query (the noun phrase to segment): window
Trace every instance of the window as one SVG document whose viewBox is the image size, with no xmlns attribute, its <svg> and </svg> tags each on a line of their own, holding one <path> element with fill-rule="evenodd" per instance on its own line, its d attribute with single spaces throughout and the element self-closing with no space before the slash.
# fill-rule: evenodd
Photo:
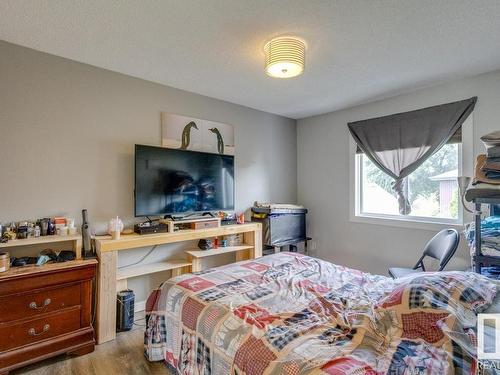
<svg viewBox="0 0 500 375">
<path fill-rule="evenodd" d="M 456 180 L 459 168 L 459 151 L 461 147 L 457 144 L 446 144 L 426 161 L 405 180 L 405 189 L 407 189 L 412 211 L 409 217 L 424 219 L 437 220 L 444 222 L 458 222 L 459 214 L 458 188 Z M 393 179 L 378 168 L 363 154 L 357 154 L 359 188 L 358 193 L 359 213 L 363 215 L 386 216 L 395 218 L 399 216 L 403 218 L 408 216 L 399 215 L 398 203 L 396 194 L 392 188 Z"/>
<path fill-rule="evenodd" d="M 409 215 L 401 215 L 396 194 L 392 187 L 394 180 L 382 171 L 363 154 L 352 137 L 350 145 L 350 195 L 349 201 L 351 221 L 371 224 L 384 225 L 432 230 L 437 230 L 452 226 L 461 226 L 465 220 L 470 220 L 469 214 L 463 209 L 456 180 L 456 176 L 472 176 L 474 168 L 473 141 L 473 115 L 470 115 L 463 123 L 460 130 L 451 138 L 450 142 L 441 147 L 418 168 L 404 180 L 404 189 L 411 206 L 411 211 Z"/>
<path fill-rule="evenodd" d="M 405 180 L 405 189 L 408 189 L 408 194 L 412 210 L 410 215 L 400 215 L 396 194 L 392 188 L 393 179 L 381 170 L 367 157 L 363 154 L 356 154 L 356 215 L 361 216 L 418 221 L 425 221 L 456 224 L 461 224 L 461 209 L 456 178 L 460 175 L 461 159 L 461 144 L 446 144 L 426 161 Z"/>
</svg>

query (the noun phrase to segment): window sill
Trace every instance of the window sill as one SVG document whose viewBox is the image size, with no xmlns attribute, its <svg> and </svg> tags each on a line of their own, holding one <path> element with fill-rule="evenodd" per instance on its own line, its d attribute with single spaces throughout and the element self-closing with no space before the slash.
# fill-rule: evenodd
<svg viewBox="0 0 500 375">
<path fill-rule="evenodd" d="M 412 229 L 419 229 L 424 230 L 437 231 L 448 228 L 452 228 L 456 229 L 460 232 L 464 228 L 463 224 L 453 221 L 439 220 L 433 221 L 431 220 L 427 221 L 424 219 L 420 220 L 412 218 L 392 218 L 374 215 L 364 214 L 359 214 L 357 215 L 351 215 L 350 220 L 351 222 L 367 224 L 388 226 Z"/>
</svg>

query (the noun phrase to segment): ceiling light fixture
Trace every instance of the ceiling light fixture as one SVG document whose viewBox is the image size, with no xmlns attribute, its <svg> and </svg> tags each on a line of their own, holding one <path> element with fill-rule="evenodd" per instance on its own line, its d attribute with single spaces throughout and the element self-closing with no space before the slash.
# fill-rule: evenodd
<svg viewBox="0 0 500 375">
<path fill-rule="evenodd" d="M 305 65 L 305 43 L 299 39 L 292 37 L 278 37 L 267 42 L 264 48 L 265 54 L 265 71 L 267 75 L 277 78 L 291 78 L 299 75 L 303 73 Z"/>
</svg>

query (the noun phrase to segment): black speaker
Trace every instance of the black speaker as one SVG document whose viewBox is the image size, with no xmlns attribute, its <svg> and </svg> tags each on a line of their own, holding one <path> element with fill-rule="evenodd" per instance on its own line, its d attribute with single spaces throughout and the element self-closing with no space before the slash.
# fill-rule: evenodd
<svg viewBox="0 0 500 375">
<path fill-rule="evenodd" d="M 128 331 L 132 329 L 134 320 L 134 312 L 135 296 L 132 290 L 127 289 L 127 290 L 120 291 L 117 295 L 117 315 L 116 320 L 117 324 L 116 328 L 117 332 Z"/>
</svg>

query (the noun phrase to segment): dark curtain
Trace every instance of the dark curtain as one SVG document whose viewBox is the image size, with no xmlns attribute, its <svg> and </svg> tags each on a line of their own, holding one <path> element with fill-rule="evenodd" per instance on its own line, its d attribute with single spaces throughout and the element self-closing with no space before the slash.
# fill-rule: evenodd
<svg viewBox="0 0 500 375">
<path fill-rule="evenodd" d="M 477 96 L 469 99 L 382 117 L 348 123 L 349 130 L 361 151 L 376 165 L 383 171 L 395 179 L 393 187 L 397 194 L 399 206 L 399 210 L 402 215 L 407 215 L 411 213 L 411 207 L 404 186 L 404 179 L 421 165 L 434 153 L 450 140 L 458 130 L 473 110 L 477 101 Z"/>
</svg>

